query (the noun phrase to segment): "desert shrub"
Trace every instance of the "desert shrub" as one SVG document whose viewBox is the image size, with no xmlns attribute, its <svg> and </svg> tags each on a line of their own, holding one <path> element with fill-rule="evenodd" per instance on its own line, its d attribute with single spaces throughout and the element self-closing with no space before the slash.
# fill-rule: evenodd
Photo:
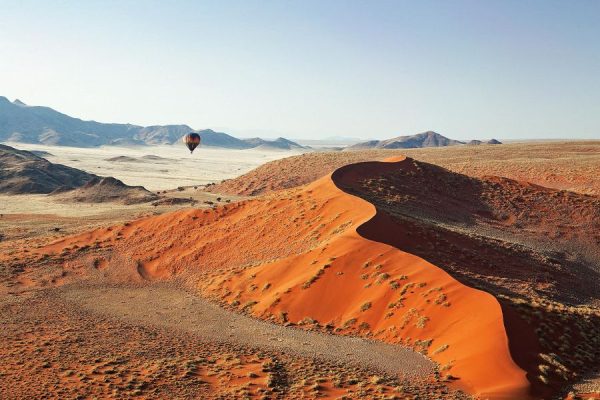
<svg viewBox="0 0 600 400">
<path fill-rule="evenodd" d="M 538 366 L 539 371 L 544 375 L 548 375 L 548 374 L 550 371 L 550 367 L 548 365 L 542 364 Z"/>
<path fill-rule="evenodd" d="M 255 301 L 249 301 L 243 306 L 242 310 L 246 311 L 251 309 L 251 308 L 259 302 Z"/>
<path fill-rule="evenodd" d="M 361 330 L 367 330 L 371 327 L 370 326 L 367 322 L 363 322 L 357 327 Z"/>
<path fill-rule="evenodd" d="M 408 283 L 404 285 L 400 292 L 400 294 L 401 296 L 405 294 L 406 294 L 407 291 L 413 287 L 414 287 L 414 283 Z"/>
<path fill-rule="evenodd" d="M 283 323 L 288 322 L 288 316 L 287 312 L 283 311 L 282 310 L 279 314 L 280 319 Z"/>
<path fill-rule="evenodd" d="M 390 275 L 386 273 L 381 273 L 378 278 L 378 283 L 380 284 L 384 281 L 390 278 Z"/>
<path fill-rule="evenodd" d="M 300 325 L 314 325 L 318 324 L 318 322 L 317 320 L 307 316 L 297 323 Z"/>
<path fill-rule="evenodd" d="M 434 351 L 432 354 L 438 354 L 448 349 L 449 347 L 449 345 L 448 344 L 444 344 Z"/>
<path fill-rule="evenodd" d="M 348 320 L 343 323 L 342 328 L 349 328 L 349 327 L 354 325 L 357 321 L 356 318 L 352 318 Z"/>
<path fill-rule="evenodd" d="M 424 328 L 426 324 L 429 319 L 428 317 L 422 316 L 420 316 L 416 324 L 416 327 L 420 328 Z"/>
<path fill-rule="evenodd" d="M 435 301 L 436 304 L 442 304 L 446 302 L 447 298 L 446 294 L 440 293 L 437 297 Z"/>
</svg>

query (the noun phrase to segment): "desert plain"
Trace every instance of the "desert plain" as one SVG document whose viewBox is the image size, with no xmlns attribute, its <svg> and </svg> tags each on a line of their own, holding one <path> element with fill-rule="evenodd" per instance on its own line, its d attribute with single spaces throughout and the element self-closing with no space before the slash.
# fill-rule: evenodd
<svg viewBox="0 0 600 400">
<path fill-rule="evenodd" d="M 162 200 L 132 204 L 72 201 L 68 197 L 27 194 L 0 195 L 0 397 L 10 399 L 47 398 L 222 398 L 574 399 L 600 398 L 600 141 L 571 141 L 410 149 L 291 153 L 274 151 L 201 149 L 182 158 L 180 146 L 84 149 L 31 145 L 19 148 L 41 152 L 51 161 L 144 187 L 160 195 Z"/>
</svg>

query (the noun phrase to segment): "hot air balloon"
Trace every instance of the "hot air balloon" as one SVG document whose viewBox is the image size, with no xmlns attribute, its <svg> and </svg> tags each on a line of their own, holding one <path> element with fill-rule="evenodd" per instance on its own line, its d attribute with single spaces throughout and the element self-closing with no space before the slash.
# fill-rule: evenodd
<svg viewBox="0 0 600 400">
<path fill-rule="evenodd" d="M 183 137 L 183 141 L 186 145 L 190 151 L 190 153 L 193 153 L 194 149 L 200 144 L 201 140 L 200 136 L 196 133 L 192 133 L 194 132 L 188 134 Z"/>
</svg>

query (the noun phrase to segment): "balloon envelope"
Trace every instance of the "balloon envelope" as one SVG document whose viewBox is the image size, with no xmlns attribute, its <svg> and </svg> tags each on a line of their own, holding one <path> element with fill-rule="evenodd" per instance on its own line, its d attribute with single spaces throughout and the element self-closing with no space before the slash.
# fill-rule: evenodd
<svg viewBox="0 0 600 400">
<path fill-rule="evenodd" d="M 201 143 L 201 139 L 199 135 L 196 133 L 189 133 L 183 137 L 183 141 L 186 145 L 192 154 L 195 148 Z"/>
</svg>

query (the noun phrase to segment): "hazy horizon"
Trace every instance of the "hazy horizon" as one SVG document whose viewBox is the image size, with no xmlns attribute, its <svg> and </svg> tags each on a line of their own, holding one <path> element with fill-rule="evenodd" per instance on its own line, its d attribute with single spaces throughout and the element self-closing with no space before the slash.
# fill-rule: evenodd
<svg viewBox="0 0 600 400">
<path fill-rule="evenodd" d="M 258 136 L 313 140 L 335 136 L 381 139 L 433 130 L 454 139 L 600 139 L 600 42 L 600 26 L 596 23 L 600 2 L 516 1 L 479 2 L 475 1 L 371 2 L 339 1 L 323 2 L 197 2 L 179 1 L 168 5 L 157 2 L 97 2 L 49 4 L 36 1 L 3 4 L 0 25 L 0 94 L 13 101 L 17 98 L 30 105 L 47 106 L 68 115 L 86 120 L 143 125 L 187 124 L 195 129 L 212 129 L 243 137 Z"/>
</svg>

